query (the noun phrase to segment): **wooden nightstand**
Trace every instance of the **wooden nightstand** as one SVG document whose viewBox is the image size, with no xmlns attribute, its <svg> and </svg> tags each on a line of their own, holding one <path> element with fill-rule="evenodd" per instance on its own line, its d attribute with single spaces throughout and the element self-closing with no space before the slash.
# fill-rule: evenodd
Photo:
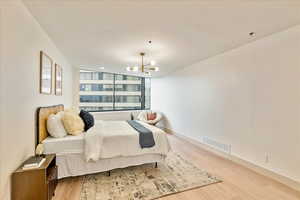
<svg viewBox="0 0 300 200">
<path fill-rule="evenodd" d="M 55 154 L 46 155 L 46 161 L 42 164 L 40 168 L 33 169 L 27 170 L 23 170 L 21 165 L 12 175 L 12 200 L 51 200 L 52 196 L 54 196 L 54 192 L 57 185 L 57 173 L 56 158 Z"/>
</svg>

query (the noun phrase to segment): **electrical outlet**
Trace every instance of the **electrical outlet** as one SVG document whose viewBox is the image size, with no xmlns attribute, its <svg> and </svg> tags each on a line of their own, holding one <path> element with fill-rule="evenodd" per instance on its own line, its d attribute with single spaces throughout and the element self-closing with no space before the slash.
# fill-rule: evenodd
<svg viewBox="0 0 300 200">
<path fill-rule="evenodd" d="M 266 154 L 265 157 L 265 163 L 269 163 L 269 161 L 270 159 L 268 154 Z"/>
</svg>

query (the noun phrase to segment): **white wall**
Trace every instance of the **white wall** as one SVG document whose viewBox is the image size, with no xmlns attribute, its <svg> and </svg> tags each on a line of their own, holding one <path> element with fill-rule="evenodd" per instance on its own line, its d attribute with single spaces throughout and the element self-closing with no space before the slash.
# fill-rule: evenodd
<svg viewBox="0 0 300 200">
<path fill-rule="evenodd" d="M 168 120 L 166 127 L 178 133 L 201 141 L 206 136 L 222 143 L 232 145 L 232 154 L 255 164 L 273 171 L 279 174 L 300 182 L 300 51 L 300 25 L 262 39 L 187 67 L 168 76 L 152 80 L 152 109 L 161 110 L 166 116 Z M 269 155 L 269 163 L 265 162 L 265 155 Z"/>
<path fill-rule="evenodd" d="M 1 37 L 0 46 L 3 51 L 1 51 L 1 71 L 0 76 L 1 84 L 1 114 L 5 117 L 1 119 L 0 146 L 1 150 L 0 155 L 1 164 L 0 179 L 0 200 L 10 199 L 10 175 L 25 159 L 34 154 L 35 138 L 35 112 L 38 106 L 45 106 L 64 103 L 66 107 L 72 106 L 72 68 L 47 35 L 40 26 L 23 5 L 20 1 L 10 3 L 0 3 L 0 13 L 2 13 L 0 23 Z M 63 96 L 47 95 L 43 95 L 39 94 L 39 55 L 40 49 L 44 51 L 63 67 Z"/>
<path fill-rule="evenodd" d="M 73 105 L 74 107 L 79 109 L 80 99 L 79 94 L 80 90 L 79 86 L 80 82 L 80 69 L 76 67 L 73 67 Z"/>
<path fill-rule="evenodd" d="M 4 105 L 4 93 L 2 92 L 4 89 L 4 82 L 2 76 L 4 74 L 3 59 L 3 55 L 2 57 L 3 51 L 2 44 L 3 38 L 3 34 L 2 22 L 3 18 L 2 14 L 2 10 L 0 7 L 0 156 L 2 155 L 1 152 L 3 152 L 2 147 L 1 141 L 3 141 L 2 136 L 3 131 L 4 131 L 3 127 L 4 111 L 3 113 Z M 3 181 L 2 177 L 3 171 L 2 167 L 3 163 L 2 159 L 0 157 L 0 191 L 2 191 Z M 3 196 L 2 192 L 0 192 L 0 199 L 2 199 L 1 197 Z"/>
</svg>

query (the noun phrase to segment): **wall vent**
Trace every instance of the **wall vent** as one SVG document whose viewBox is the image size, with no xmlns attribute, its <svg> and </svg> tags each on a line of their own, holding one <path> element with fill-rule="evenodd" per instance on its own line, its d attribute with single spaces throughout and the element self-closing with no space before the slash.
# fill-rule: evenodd
<svg viewBox="0 0 300 200">
<path fill-rule="evenodd" d="M 203 143 L 208 145 L 211 146 L 211 147 L 223 152 L 229 154 L 231 154 L 231 145 L 221 143 L 212 139 L 207 137 L 203 137 Z"/>
</svg>

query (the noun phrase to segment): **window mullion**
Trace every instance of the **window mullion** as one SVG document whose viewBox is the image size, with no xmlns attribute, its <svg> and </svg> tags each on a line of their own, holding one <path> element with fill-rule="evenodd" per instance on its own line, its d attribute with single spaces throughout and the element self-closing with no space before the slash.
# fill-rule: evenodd
<svg viewBox="0 0 300 200">
<path fill-rule="evenodd" d="M 115 99 L 116 101 L 115 92 L 115 84 L 116 74 L 114 74 L 113 77 L 113 109 L 115 112 Z"/>
<path fill-rule="evenodd" d="M 145 110 L 145 79 L 144 76 L 141 80 L 141 110 Z"/>
</svg>

